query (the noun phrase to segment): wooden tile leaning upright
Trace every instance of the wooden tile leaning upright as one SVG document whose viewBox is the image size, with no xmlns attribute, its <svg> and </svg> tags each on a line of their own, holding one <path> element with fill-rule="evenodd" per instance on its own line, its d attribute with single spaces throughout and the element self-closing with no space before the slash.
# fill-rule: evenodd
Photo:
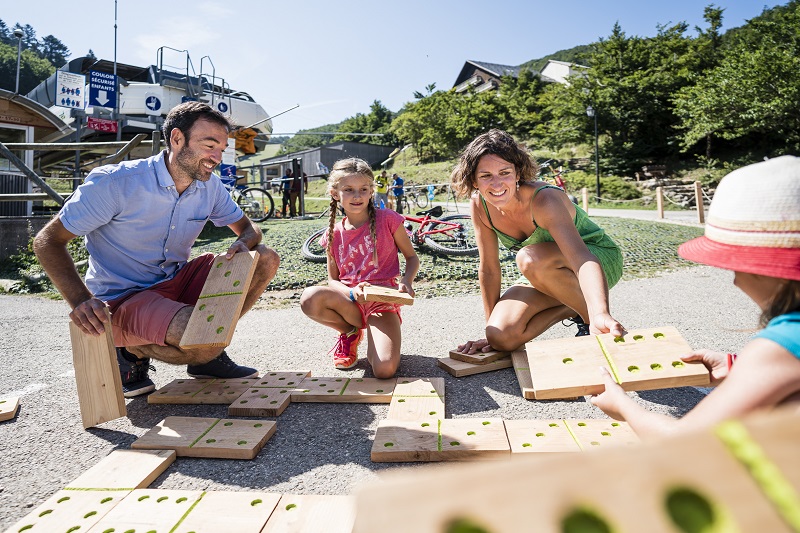
<svg viewBox="0 0 800 533">
<path fill-rule="evenodd" d="M 235 254 L 229 261 L 222 254 L 216 257 L 180 342 L 182 348 L 201 346 L 229 346 L 244 303 L 245 298 L 257 264 L 255 252 Z"/>
<path fill-rule="evenodd" d="M 103 334 L 96 336 L 83 333 L 71 320 L 69 325 L 78 397 L 83 425 L 87 428 L 118 418 L 123 417 L 127 414 L 123 395 L 121 378 L 116 355 L 111 326 L 106 327 Z M 111 315 L 106 307 L 107 324 L 111 324 Z"/>
</svg>

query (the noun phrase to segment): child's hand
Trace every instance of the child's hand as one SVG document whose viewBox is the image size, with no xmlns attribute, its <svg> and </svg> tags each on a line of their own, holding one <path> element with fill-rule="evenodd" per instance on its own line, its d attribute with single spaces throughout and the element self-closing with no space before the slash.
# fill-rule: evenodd
<svg viewBox="0 0 800 533">
<path fill-rule="evenodd" d="M 398 285 L 398 291 L 401 292 L 406 293 L 413 297 L 415 296 L 415 292 L 410 282 L 406 283 L 406 282 L 401 280 Z"/>
<path fill-rule="evenodd" d="M 478 352 L 487 352 L 493 350 L 493 349 L 486 339 L 481 339 L 474 341 L 468 341 L 463 344 L 458 346 L 456 351 L 467 354 L 474 354 Z"/>
<path fill-rule="evenodd" d="M 627 332 L 623 326 L 607 312 L 597 313 L 590 318 L 590 332 L 595 335 L 599 334 L 610 333 L 616 337 L 620 337 L 626 334 Z"/>
<path fill-rule="evenodd" d="M 372 285 L 368 282 L 361 282 L 354 286 L 351 290 L 356 303 L 362 303 L 366 302 L 364 293 L 363 288 Z"/>
<path fill-rule="evenodd" d="M 624 421 L 625 417 L 621 414 L 626 403 L 633 403 L 633 400 L 627 395 L 622 387 L 616 383 L 611 375 L 606 368 L 602 367 L 601 370 L 603 377 L 603 381 L 605 388 L 604 392 L 590 397 L 591 403 L 599 408 L 609 416 L 617 420 Z"/>
<path fill-rule="evenodd" d="M 727 354 L 704 349 L 700 349 L 680 358 L 686 362 L 699 361 L 704 364 L 711 374 L 711 383 L 713 387 L 720 383 L 726 377 L 729 371 L 727 364 Z"/>
</svg>

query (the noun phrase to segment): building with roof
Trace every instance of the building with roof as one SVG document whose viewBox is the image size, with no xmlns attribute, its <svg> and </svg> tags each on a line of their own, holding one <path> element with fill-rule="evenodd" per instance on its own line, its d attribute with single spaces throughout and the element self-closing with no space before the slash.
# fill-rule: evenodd
<svg viewBox="0 0 800 533">
<path fill-rule="evenodd" d="M 479 61 L 467 60 L 462 68 L 453 86 L 456 93 L 463 93 L 472 88 L 474 92 L 478 93 L 488 90 L 496 90 L 499 86 L 503 76 L 518 77 L 523 65 L 513 66 Z M 569 76 L 579 74 L 588 67 L 549 59 L 544 68 L 537 73 L 544 82 L 567 84 Z"/>
</svg>

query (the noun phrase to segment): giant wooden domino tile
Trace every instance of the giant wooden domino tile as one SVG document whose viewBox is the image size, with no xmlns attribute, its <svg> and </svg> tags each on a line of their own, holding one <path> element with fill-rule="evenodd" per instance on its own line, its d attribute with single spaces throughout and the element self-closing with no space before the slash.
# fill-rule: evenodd
<svg viewBox="0 0 800 533">
<path fill-rule="evenodd" d="M 281 495 L 276 493 L 252 492 L 209 491 L 204 493 L 198 502 L 191 509 L 185 517 L 174 528 L 163 530 L 175 533 L 260 533 L 281 499 Z"/>
<path fill-rule="evenodd" d="M 511 354 L 511 352 L 503 351 L 498 351 L 478 352 L 474 354 L 468 354 L 460 352 L 456 350 L 451 350 L 449 353 L 449 357 L 463 362 L 480 365 L 491 363 L 504 358 L 508 358 Z"/>
<path fill-rule="evenodd" d="M 580 396 L 602 392 L 604 388 L 600 367 L 607 367 L 608 364 L 599 346 L 598 341 L 593 335 L 575 338 L 568 338 L 540 341 L 535 340 L 526 344 L 527 356 L 535 399 L 553 399 Z"/>
<path fill-rule="evenodd" d="M 69 326 L 78 397 L 82 421 L 85 429 L 126 415 L 126 407 L 122 389 L 122 385 L 112 333 L 112 328 L 108 326 L 103 334 L 96 336 L 83 333 L 71 320 Z M 104 308 L 108 324 L 112 323 L 108 308 Z"/>
<path fill-rule="evenodd" d="M 252 387 L 298 387 L 301 381 L 307 377 L 311 376 L 311 371 L 270 371 L 254 381 Z"/>
<path fill-rule="evenodd" d="M 213 264 L 180 342 L 180 347 L 211 346 L 228 346 L 231 341 L 245 298 L 257 264 L 256 252 L 236 253 L 229 261 L 222 255 L 215 257 Z"/>
<path fill-rule="evenodd" d="M 710 378 L 707 368 L 701 363 L 685 363 L 679 358 L 692 352 L 691 348 L 674 327 L 660 327 L 633 331 L 622 337 L 615 338 L 612 334 L 599 335 L 598 339 L 609 359 L 618 381 L 626 391 L 634 391 L 687 386 L 709 386 Z"/>
<path fill-rule="evenodd" d="M 524 350 L 518 350 L 512 353 L 511 359 L 518 382 L 519 383 L 522 395 L 526 399 L 534 399 L 534 392 L 529 363 L 527 352 Z"/>
<path fill-rule="evenodd" d="M 379 482 L 364 486 L 357 496 L 357 516 L 354 533 L 440 532 L 443 524 L 500 533 L 531 531 L 547 533 L 584 530 L 579 524 L 589 524 L 593 531 L 672 533 L 679 531 L 758 531 L 781 532 L 794 531 L 780 515 L 783 509 L 792 514 L 797 507 L 797 485 L 794 494 L 781 491 L 787 498 L 783 508 L 770 503 L 767 487 L 776 481 L 761 476 L 770 469 L 764 463 L 752 474 L 711 429 L 672 437 L 632 447 L 614 447 L 584 454 L 553 455 L 529 454 L 511 462 L 460 465 L 456 468 L 389 473 Z M 760 431 L 741 440 L 744 461 L 761 461 L 744 440 L 759 442 L 766 463 L 771 462 L 794 469 L 785 479 L 797 476 L 796 444 L 800 436 L 800 426 L 796 412 L 765 418 L 762 426 L 746 421 L 743 425 L 750 431 Z M 771 454 L 775 451 L 793 462 L 784 465 Z M 530 487 L 547 487 L 532 495 Z M 464 497 L 464 487 L 469 487 L 469 498 Z M 768 440 L 773 446 L 763 444 L 762 439 Z"/>
<path fill-rule="evenodd" d="M 435 421 L 445 417 L 445 405 L 444 398 L 445 386 L 443 378 L 418 378 L 402 377 L 397 379 L 397 383 L 391 400 L 387 419 L 393 420 L 424 421 Z"/>
<path fill-rule="evenodd" d="M 4 421 L 12 419 L 17 413 L 19 406 L 19 397 L 7 397 L 5 398 L 0 398 L 0 421 Z"/>
<path fill-rule="evenodd" d="M 585 451 L 612 446 L 628 446 L 638 444 L 640 439 L 627 423 L 617 421 L 609 419 L 568 419 L 563 421 L 568 425 L 571 432 L 580 448 Z"/>
<path fill-rule="evenodd" d="M 202 496 L 203 492 L 198 490 L 177 490 L 139 489 L 133 491 L 100 519 L 89 533 L 122 532 L 169 532 L 187 515 Z"/>
<path fill-rule="evenodd" d="M 174 449 L 178 456 L 238 459 L 253 459 L 276 430 L 276 423 L 271 421 L 256 420 L 202 418 L 173 416 L 165 419 L 134 442 L 131 447 L 137 449 Z"/>
<path fill-rule="evenodd" d="M 488 372 L 501 369 L 512 367 L 512 360 L 509 358 L 503 358 L 487 364 L 472 364 L 454 359 L 449 357 L 442 357 L 437 359 L 437 365 L 453 376 L 460 377 Z"/>
<path fill-rule="evenodd" d="M 334 495 L 330 496 L 322 495 L 284 495 L 261 533 L 295 533 L 314 532 L 337 533 L 351 533 L 355 519 L 355 499 L 351 496 Z"/>
<path fill-rule="evenodd" d="M 454 461 L 472 459 L 495 459 L 509 457 L 510 448 L 502 418 L 471 418 L 469 419 L 443 419 L 436 421 L 412 421 L 384 420 L 380 422 L 375 436 L 371 452 L 371 461 L 376 462 L 445 461 Z"/>
<path fill-rule="evenodd" d="M 580 452 L 581 448 L 575 440 L 563 420 L 557 419 L 555 420 L 504 420 L 506 430 L 512 453 L 553 452 Z"/>
<path fill-rule="evenodd" d="M 230 404 L 258 381 L 254 379 L 177 379 L 148 395 L 148 404 Z"/>
<path fill-rule="evenodd" d="M 355 378 L 328 377 L 306 377 L 291 394 L 291 402 L 361 403 L 390 403 L 397 379 Z"/>
<path fill-rule="evenodd" d="M 292 394 L 298 390 L 293 388 L 267 387 L 253 388 L 247 390 L 232 403 L 228 409 L 228 416 L 234 416 L 277 417 L 286 409 L 291 402 Z"/>
<path fill-rule="evenodd" d="M 366 301 L 390 303 L 412 306 L 414 302 L 414 298 L 407 293 L 400 292 L 399 290 L 380 286 L 367 286 L 362 289 Z"/>
<path fill-rule="evenodd" d="M 147 487 L 174 462 L 176 455 L 175 450 L 129 450 L 122 449 L 113 451 L 103 459 L 65 487 L 72 490 L 131 490 Z"/>
<path fill-rule="evenodd" d="M 55 494 L 7 530 L 6 533 L 50 533 L 58 531 L 87 531 L 101 519 L 129 494 L 129 491 L 111 490 L 112 491 L 94 490 L 90 491 L 62 490 Z"/>
</svg>

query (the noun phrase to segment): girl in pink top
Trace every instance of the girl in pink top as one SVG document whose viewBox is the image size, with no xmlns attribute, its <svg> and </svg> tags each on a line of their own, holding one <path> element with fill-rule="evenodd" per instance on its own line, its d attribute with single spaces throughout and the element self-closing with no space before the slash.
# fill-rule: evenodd
<svg viewBox="0 0 800 533">
<path fill-rule="evenodd" d="M 419 268 L 419 261 L 403 225 L 404 217 L 388 209 L 376 210 L 373 203 L 374 176 L 370 166 L 361 159 L 351 158 L 336 161 L 328 178 L 328 192 L 331 196 L 329 232 L 321 238 L 321 243 L 327 250 L 328 285 L 306 288 L 300 300 L 302 311 L 313 320 L 337 330 L 340 334 L 333 350 L 335 368 L 348 369 L 356 366 L 358 345 L 366 328 L 368 340 L 367 358 L 377 378 L 390 378 L 396 373 L 400 360 L 400 305 L 365 301 L 363 287 L 373 285 L 396 288 L 413 296 L 412 282 Z M 405 256 L 405 272 L 401 278 L 398 251 Z M 336 214 L 340 205 L 346 217 L 337 223 Z"/>
</svg>

